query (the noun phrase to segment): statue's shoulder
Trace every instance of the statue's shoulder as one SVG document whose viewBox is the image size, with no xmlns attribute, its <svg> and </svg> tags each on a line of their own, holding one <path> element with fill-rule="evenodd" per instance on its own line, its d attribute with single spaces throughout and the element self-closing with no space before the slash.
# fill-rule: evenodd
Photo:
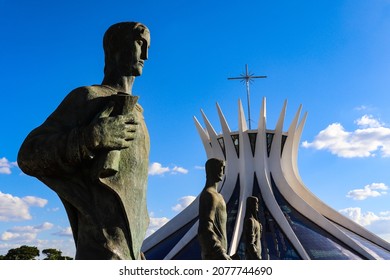
<svg viewBox="0 0 390 280">
<path fill-rule="evenodd" d="M 102 97 L 107 96 L 112 94 L 107 91 L 107 90 L 100 86 L 96 85 L 91 85 L 93 86 L 82 86 L 74 89 L 64 98 L 63 103 L 69 105 L 69 103 L 83 104 L 99 97 Z"/>
<path fill-rule="evenodd" d="M 107 88 L 105 88 L 99 85 L 93 85 L 89 86 L 83 86 L 76 88 L 69 93 L 69 95 L 76 95 L 85 97 L 89 99 L 97 97 L 111 95 L 111 93 L 108 93 L 108 92 Z"/>
<path fill-rule="evenodd" d="M 68 100 L 79 99 L 85 99 L 89 95 L 91 91 L 90 86 L 80 86 L 82 87 L 78 87 L 70 91 L 66 96 L 64 100 L 64 101 Z"/>
<path fill-rule="evenodd" d="M 209 189 L 204 189 L 201 194 L 201 199 L 206 200 L 204 201 L 215 202 L 220 201 L 224 197 L 216 191 L 216 190 L 208 188 Z"/>
</svg>

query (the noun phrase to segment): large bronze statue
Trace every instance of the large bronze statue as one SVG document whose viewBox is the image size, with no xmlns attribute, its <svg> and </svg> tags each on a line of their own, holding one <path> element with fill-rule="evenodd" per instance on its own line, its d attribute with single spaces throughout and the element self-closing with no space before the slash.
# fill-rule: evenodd
<svg viewBox="0 0 390 280">
<path fill-rule="evenodd" d="M 104 35 L 103 44 L 105 55 L 104 78 L 101 85 L 83 86 L 72 91 L 42 125 L 32 131 L 21 146 L 18 157 L 18 164 L 25 173 L 36 177 L 56 192 L 64 204 L 72 229 L 76 247 L 76 259 L 141 259 L 140 250 L 149 221 L 146 205 L 146 194 L 149 150 L 150 146 L 148 133 L 143 116 L 143 110 L 137 102 L 137 97 L 132 95 L 132 87 L 136 76 L 141 75 L 145 61 L 148 57 L 148 50 L 150 43 L 150 33 L 146 26 L 135 22 L 124 22 L 112 25 Z"/>
<path fill-rule="evenodd" d="M 227 253 L 227 246 L 226 225 L 227 219 L 226 204 L 222 195 L 217 192 L 217 188 L 218 182 L 222 181 L 224 175 L 225 165 L 224 161 L 213 158 L 207 161 L 205 165 L 206 173 L 206 184 L 200 195 L 199 206 L 199 218 L 198 237 L 201 247 L 202 260 L 230 260 L 231 258 Z"/>
<path fill-rule="evenodd" d="M 245 251 L 245 255 L 247 260 L 261 260 L 261 249 L 262 251 L 261 242 L 262 226 L 258 219 L 258 198 L 251 196 L 247 198 L 246 205 L 246 214 L 244 222 L 244 229 Z"/>
</svg>

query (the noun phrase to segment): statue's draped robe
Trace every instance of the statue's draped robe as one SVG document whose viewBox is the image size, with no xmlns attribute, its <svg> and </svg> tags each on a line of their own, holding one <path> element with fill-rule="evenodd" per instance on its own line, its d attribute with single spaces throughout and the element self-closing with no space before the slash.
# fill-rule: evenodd
<svg viewBox="0 0 390 280">
<path fill-rule="evenodd" d="M 226 204 L 222 196 L 218 193 L 207 190 L 203 190 L 200 196 L 199 213 L 199 218 L 198 237 L 201 247 L 202 259 L 208 259 L 221 260 L 230 258 L 227 254 L 227 242 L 226 223 L 227 221 Z"/>
<path fill-rule="evenodd" d="M 35 129 L 28 135 L 19 152 L 18 159 L 19 166 L 25 173 L 36 177 L 56 192 L 62 201 L 67 212 L 72 229 L 76 247 L 76 259 L 139 259 L 141 247 L 149 221 L 146 205 L 146 196 L 149 150 L 150 146 L 148 132 L 144 121 L 141 107 L 137 104 L 133 111 L 138 122 L 135 140 L 130 141 L 130 147 L 120 150 L 119 170 L 115 175 L 105 178 L 98 178 L 97 165 L 104 153 L 94 153 L 88 150 L 85 144 L 86 140 L 85 128 L 95 120 L 99 115 L 110 103 L 110 96 L 116 94 L 114 90 L 104 86 L 91 86 L 76 89 L 72 91 L 42 125 Z"/>
<path fill-rule="evenodd" d="M 247 217 L 245 218 L 244 227 L 245 249 L 245 255 L 247 260 L 257 260 L 261 259 L 261 250 L 262 252 L 261 242 L 262 226 L 258 220 L 256 220 L 252 215 L 251 217 Z"/>
</svg>

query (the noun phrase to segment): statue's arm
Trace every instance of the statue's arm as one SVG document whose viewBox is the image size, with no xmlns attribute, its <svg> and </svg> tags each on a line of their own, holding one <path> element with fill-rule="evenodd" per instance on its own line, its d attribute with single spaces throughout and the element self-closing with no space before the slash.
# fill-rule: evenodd
<svg viewBox="0 0 390 280">
<path fill-rule="evenodd" d="M 252 219 L 248 219 L 246 223 L 245 232 L 247 242 L 246 243 L 246 252 L 250 255 L 252 259 L 259 259 L 260 253 L 257 246 L 257 238 L 260 233 L 260 228 L 256 227 L 256 222 Z"/>
<path fill-rule="evenodd" d="M 99 89 L 91 89 L 91 87 L 82 87 L 72 91 L 42 125 L 32 131 L 25 140 L 20 149 L 18 157 L 18 163 L 21 169 L 27 174 L 38 177 L 41 176 L 49 176 L 73 172 L 79 170 L 80 166 L 92 160 L 95 154 L 98 154 L 102 150 L 118 150 L 130 147 L 130 142 L 135 139 L 138 124 L 137 119 L 135 114 L 131 113 L 124 115 L 110 116 L 114 106 L 110 96 L 99 94 Z"/>
<path fill-rule="evenodd" d="M 43 124 L 32 131 L 25 139 L 18 153 L 18 163 L 20 168 L 27 174 L 34 176 L 51 176 L 59 173 L 70 172 L 84 160 L 90 159 L 93 155 L 86 147 L 86 141 L 85 128 L 77 124 L 85 107 L 85 94 L 79 91 L 75 92 L 71 92 Z"/>
</svg>

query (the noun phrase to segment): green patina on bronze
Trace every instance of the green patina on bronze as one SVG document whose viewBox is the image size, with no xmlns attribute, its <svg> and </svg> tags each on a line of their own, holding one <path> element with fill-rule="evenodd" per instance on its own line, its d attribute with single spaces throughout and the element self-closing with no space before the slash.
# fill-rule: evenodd
<svg viewBox="0 0 390 280">
<path fill-rule="evenodd" d="M 226 204 L 222 195 L 217 192 L 217 188 L 218 182 L 222 181 L 224 173 L 225 165 L 224 161 L 213 158 L 207 161 L 205 166 L 206 172 L 206 184 L 200 195 L 199 206 L 199 218 L 198 237 L 201 248 L 202 259 L 207 260 L 230 260 L 231 258 L 227 253 L 227 244 L 226 225 L 227 219 Z"/>
<path fill-rule="evenodd" d="M 136 76 L 141 75 L 145 60 L 147 60 L 150 37 L 149 31 L 144 25 L 134 22 L 123 22 L 111 26 L 104 35 L 105 65 L 103 81 L 101 85 L 86 86 L 78 88 L 69 93 L 58 107 L 43 124 L 32 131 L 27 137 L 21 147 L 18 156 L 18 164 L 25 173 L 36 177 L 57 193 L 64 205 L 71 225 L 76 246 L 76 259 L 140 259 L 142 254 L 140 251 L 149 221 L 146 205 L 146 196 L 149 152 L 150 147 L 149 136 L 143 116 L 143 110 L 137 102 L 138 97 L 132 95 L 132 87 Z"/>
<path fill-rule="evenodd" d="M 261 242 L 262 226 L 258 219 L 258 198 L 253 196 L 249 196 L 246 201 L 246 213 L 244 223 L 244 229 L 245 251 L 245 256 L 247 260 L 261 260 L 261 250 L 262 252 Z"/>
</svg>

